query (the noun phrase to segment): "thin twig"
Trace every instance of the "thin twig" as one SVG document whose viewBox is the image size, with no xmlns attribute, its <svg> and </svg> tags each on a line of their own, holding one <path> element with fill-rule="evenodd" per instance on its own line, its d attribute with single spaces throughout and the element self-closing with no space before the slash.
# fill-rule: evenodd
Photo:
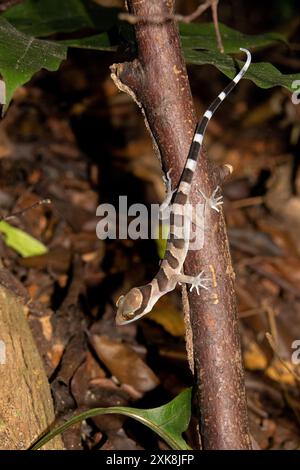
<svg viewBox="0 0 300 470">
<path fill-rule="evenodd" d="M 262 205 L 264 202 L 265 198 L 262 196 L 257 196 L 255 197 L 251 197 L 238 200 L 231 202 L 230 201 L 230 206 L 235 209 L 245 208 L 258 205 Z"/>
<path fill-rule="evenodd" d="M 267 314 L 269 325 L 271 331 L 271 335 L 274 340 L 274 344 L 278 345 L 278 331 L 277 327 L 275 314 L 274 310 L 267 300 L 262 301 L 262 305 L 264 309 Z"/>
<path fill-rule="evenodd" d="M 11 214 L 2 218 L 0 218 L 0 221 L 5 221 L 10 220 L 13 218 L 17 218 L 21 216 L 25 213 L 30 210 L 32 210 L 40 206 L 40 205 L 44 205 L 46 204 L 48 205 L 52 203 L 53 202 L 49 199 L 44 199 L 35 203 L 30 206 L 23 209 L 17 212 Z"/>
<path fill-rule="evenodd" d="M 211 5 L 213 21 L 216 35 L 217 41 L 217 46 L 221 53 L 224 53 L 224 48 L 223 44 L 219 27 L 218 16 L 218 1 L 220 0 L 211 0 Z"/>
<path fill-rule="evenodd" d="M 260 260 L 264 261 L 264 258 L 257 257 L 253 260 L 249 259 L 242 263 L 247 266 L 251 269 L 256 272 L 260 275 L 265 277 L 270 280 L 276 284 L 282 289 L 292 293 L 292 294 L 298 298 L 300 297 L 300 289 L 284 279 L 280 276 L 274 273 L 270 272 L 262 267 L 255 264 L 255 263 L 260 261 Z"/>
<path fill-rule="evenodd" d="M 124 12 L 119 14 L 119 19 L 127 22 L 134 25 L 138 23 L 159 24 L 168 21 L 173 20 L 188 23 L 192 22 L 194 20 L 207 10 L 211 5 L 212 0 L 208 0 L 203 4 L 200 5 L 194 12 L 189 15 L 173 14 L 157 15 L 153 15 L 147 19 L 141 16 L 136 15 Z"/>
<path fill-rule="evenodd" d="M 218 20 L 218 13 L 217 9 L 219 0 L 207 0 L 198 6 L 195 11 L 188 15 L 174 14 L 157 15 L 153 15 L 147 18 L 129 13 L 119 13 L 119 19 L 127 22 L 133 25 L 138 23 L 142 23 L 159 24 L 171 20 L 186 23 L 190 23 L 199 17 L 210 7 L 212 10 L 212 14 L 213 20 L 216 36 L 218 49 L 223 53 L 224 52 L 224 48 L 220 32 Z"/>
<path fill-rule="evenodd" d="M 194 12 L 193 12 L 189 15 L 181 15 L 177 14 L 174 15 L 176 20 L 179 21 L 186 23 L 189 23 L 193 21 L 202 15 L 211 5 L 211 2 L 214 0 L 208 0 L 204 3 L 199 5 Z"/>
</svg>

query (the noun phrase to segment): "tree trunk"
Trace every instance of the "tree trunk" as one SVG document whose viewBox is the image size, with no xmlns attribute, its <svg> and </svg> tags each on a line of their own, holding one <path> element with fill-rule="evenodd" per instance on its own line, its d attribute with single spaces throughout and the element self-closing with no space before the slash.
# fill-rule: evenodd
<svg viewBox="0 0 300 470">
<path fill-rule="evenodd" d="M 53 405 L 48 380 L 40 357 L 31 334 L 25 315 L 27 309 L 22 301 L 9 290 L 0 285 L 0 381 L 1 387 L 0 410 L 0 450 L 26 450 L 36 439 L 54 420 Z M 43 449 L 63 450 L 63 446 L 60 436 L 49 442 Z"/>
</svg>

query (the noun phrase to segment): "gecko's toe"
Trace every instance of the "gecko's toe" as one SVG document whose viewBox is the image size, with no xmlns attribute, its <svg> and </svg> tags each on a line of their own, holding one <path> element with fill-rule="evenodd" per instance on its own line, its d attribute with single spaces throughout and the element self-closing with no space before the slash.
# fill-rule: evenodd
<svg viewBox="0 0 300 470">
<path fill-rule="evenodd" d="M 211 282 L 211 279 L 207 277 L 202 277 L 206 274 L 204 273 L 206 272 L 202 271 L 194 278 L 194 281 L 191 286 L 190 288 L 190 292 L 192 292 L 194 288 L 195 289 L 196 289 L 198 296 L 200 293 L 199 289 L 202 288 L 206 290 L 209 290 L 210 288 L 209 286 Z"/>
</svg>

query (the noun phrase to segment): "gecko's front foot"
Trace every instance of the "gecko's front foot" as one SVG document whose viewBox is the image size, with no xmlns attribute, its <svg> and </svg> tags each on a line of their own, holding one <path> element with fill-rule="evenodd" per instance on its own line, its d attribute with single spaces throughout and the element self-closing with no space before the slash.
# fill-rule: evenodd
<svg viewBox="0 0 300 470">
<path fill-rule="evenodd" d="M 210 197 L 209 198 L 205 196 L 205 194 L 200 190 L 199 190 L 201 194 L 205 200 L 208 204 L 210 208 L 218 212 L 220 212 L 220 207 L 223 203 L 223 196 L 221 195 L 217 196 L 218 191 L 221 189 L 220 186 L 217 186 Z"/>
<path fill-rule="evenodd" d="M 190 292 L 192 292 L 194 288 L 195 289 L 196 289 L 198 296 L 199 294 L 199 288 L 204 288 L 205 290 L 209 290 L 209 284 L 211 281 L 211 279 L 207 277 L 203 277 L 205 276 L 205 271 L 201 271 L 198 275 L 194 277 L 191 283 Z"/>
</svg>

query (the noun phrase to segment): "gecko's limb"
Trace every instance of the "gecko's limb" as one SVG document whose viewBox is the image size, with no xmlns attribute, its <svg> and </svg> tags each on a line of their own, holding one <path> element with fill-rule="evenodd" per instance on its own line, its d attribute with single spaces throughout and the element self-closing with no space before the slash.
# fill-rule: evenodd
<svg viewBox="0 0 300 470">
<path fill-rule="evenodd" d="M 220 191 L 220 186 L 217 186 L 210 197 L 207 197 L 200 189 L 199 191 L 203 197 L 210 208 L 218 212 L 220 212 L 220 206 L 224 203 L 222 195 L 217 196 L 218 191 Z"/>
<path fill-rule="evenodd" d="M 204 288 L 205 290 L 209 290 L 211 283 L 211 278 L 207 277 L 205 277 L 205 271 L 201 271 L 197 276 L 192 276 L 183 274 L 179 274 L 177 278 L 177 282 L 181 284 L 184 283 L 189 284 L 191 285 L 189 289 L 191 293 L 194 289 L 196 289 L 198 296 L 199 294 L 199 288 Z"/>
<path fill-rule="evenodd" d="M 166 188 L 166 194 L 165 198 L 161 204 L 160 205 L 159 209 L 160 217 L 162 220 L 166 219 L 168 214 L 166 210 L 170 208 L 171 201 L 173 197 L 173 194 L 176 193 L 177 189 L 178 188 L 172 189 L 172 183 L 170 175 L 172 169 L 168 169 L 170 170 L 163 176 L 163 180 L 165 184 Z"/>
<path fill-rule="evenodd" d="M 162 178 L 167 190 L 167 193 L 172 192 L 172 183 L 170 175 L 172 171 L 172 168 L 170 168 L 165 175 L 162 176 Z"/>
</svg>

